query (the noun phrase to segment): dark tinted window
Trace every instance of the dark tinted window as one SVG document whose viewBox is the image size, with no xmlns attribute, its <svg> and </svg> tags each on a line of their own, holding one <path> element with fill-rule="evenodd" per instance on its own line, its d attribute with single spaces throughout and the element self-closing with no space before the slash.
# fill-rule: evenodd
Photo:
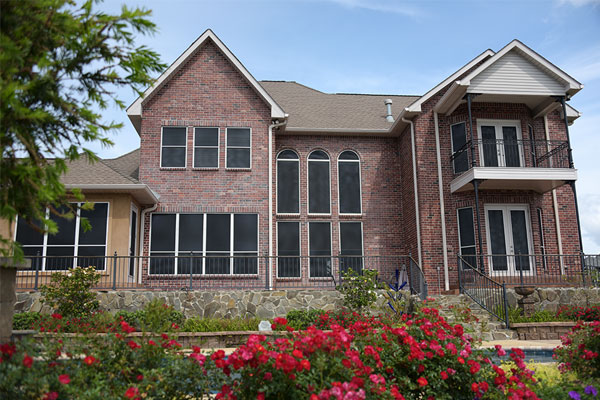
<svg viewBox="0 0 600 400">
<path fill-rule="evenodd" d="M 360 176 L 360 163 L 357 161 L 346 161 L 340 160 L 338 164 L 339 194 L 340 213 L 352 213 L 357 214 L 361 213 L 361 199 Z"/>
<path fill-rule="evenodd" d="M 309 237 L 310 273 L 310 277 L 326 277 L 331 275 L 331 227 L 329 222 L 309 222 Z M 326 257 L 318 257 L 320 256 L 328 256 Z"/>
<path fill-rule="evenodd" d="M 300 257 L 296 257 L 300 255 L 300 226 L 299 222 L 278 222 L 277 227 L 278 262 L 278 277 L 300 277 Z"/>
<path fill-rule="evenodd" d="M 176 214 L 152 214 L 152 221 L 151 248 L 152 252 L 157 251 L 175 251 L 175 232 Z"/>
<path fill-rule="evenodd" d="M 219 139 L 219 128 L 195 128 L 194 139 L 194 168 L 218 168 L 218 163 L 219 149 L 218 145 Z"/>
<path fill-rule="evenodd" d="M 328 157 L 324 159 L 320 158 L 323 155 L 328 156 L 323 151 L 315 151 L 309 156 L 308 169 L 308 183 L 309 213 L 317 213 L 330 214 L 330 174 Z M 319 157 L 314 157 L 316 153 Z"/>
<path fill-rule="evenodd" d="M 75 245 L 75 236 L 76 218 L 74 217 L 69 219 L 55 214 L 51 212 L 50 215 L 50 219 L 56 223 L 58 230 L 57 234 L 49 234 L 47 241 L 48 245 Z M 64 215 L 68 211 L 67 208 L 59 208 L 58 212 Z"/>
<path fill-rule="evenodd" d="M 195 139 L 194 146 L 218 146 L 219 138 L 219 128 L 195 128 Z"/>
<path fill-rule="evenodd" d="M 250 128 L 227 128 L 227 147 L 250 147 Z"/>
<path fill-rule="evenodd" d="M 18 218 L 17 225 L 17 230 L 16 241 L 23 245 L 36 245 L 41 246 L 43 243 L 43 239 L 44 235 L 36 230 L 32 227 L 22 218 Z M 34 224 L 41 229 L 41 223 Z"/>
<path fill-rule="evenodd" d="M 477 267 L 475 256 L 476 252 L 474 227 L 473 218 L 473 208 L 463 208 L 458 210 L 459 237 L 460 241 L 460 253 L 464 261 L 474 268 Z"/>
<path fill-rule="evenodd" d="M 299 163 L 298 156 L 293 151 L 287 150 L 279 154 L 277 164 L 277 213 L 299 213 Z"/>
<path fill-rule="evenodd" d="M 207 214 L 206 247 L 206 251 L 230 251 L 230 214 Z"/>
<path fill-rule="evenodd" d="M 186 146 L 186 128 L 180 127 L 163 127 L 163 137 L 162 142 L 163 146 L 167 145 L 180 146 Z"/>
<path fill-rule="evenodd" d="M 258 214 L 234 214 L 234 252 L 247 251 L 254 252 L 258 250 L 257 234 L 258 232 Z"/>
<path fill-rule="evenodd" d="M 466 123 L 451 125 L 452 145 L 453 154 L 455 154 L 454 163 L 454 169 L 455 173 L 465 172 L 468 168 L 468 150 L 466 146 L 467 141 L 466 134 Z M 459 150 L 460 150 L 460 153 L 456 154 Z"/>
<path fill-rule="evenodd" d="M 204 214 L 179 214 L 179 251 L 181 256 L 188 252 L 201 253 L 203 249 L 203 224 Z"/>
<path fill-rule="evenodd" d="M 86 232 L 80 224 L 79 237 L 79 244 L 91 244 L 100 245 L 106 243 L 106 237 L 108 205 L 107 203 L 95 203 L 93 210 L 81 210 L 80 213 L 81 217 L 87 218 L 92 228 Z"/>
<path fill-rule="evenodd" d="M 340 268 L 342 272 L 352 269 L 354 271 L 359 272 L 363 270 L 362 249 L 362 227 L 360 222 L 340 222 L 340 241 L 341 255 L 346 257 L 340 257 Z"/>
<path fill-rule="evenodd" d="M 163 127 L 162 134 L 161 165 L 163 167 L 171 167 L 176 168 L 181 167 L 185 167 L 187 132 L 185 127 Z"/>
</svg>

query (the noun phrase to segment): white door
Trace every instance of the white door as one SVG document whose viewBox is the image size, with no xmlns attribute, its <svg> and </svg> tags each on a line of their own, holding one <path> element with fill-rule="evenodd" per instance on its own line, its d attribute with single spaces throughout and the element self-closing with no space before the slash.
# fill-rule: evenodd
<svg viewBox="0 0 600 400">
<path fill-rule="evenodd" d="M 528 205 L 485 205 L 486 217 L 486 229 L 490 269 L 492 274 L 513 275 L 519 275 L 520 271 L 529 275 L 534 273 L 532 259 L 528 255 L 532 254 L 531 228 Z"/>
<path fill-rule="evenodd" d="M 477 120 L 478 132 L 481 144 L 479 148 L 481 164 L 481 166 L 492 167 L 520 167 L 524 166 L 522 136 L 519 121 Z"/>
</svg>

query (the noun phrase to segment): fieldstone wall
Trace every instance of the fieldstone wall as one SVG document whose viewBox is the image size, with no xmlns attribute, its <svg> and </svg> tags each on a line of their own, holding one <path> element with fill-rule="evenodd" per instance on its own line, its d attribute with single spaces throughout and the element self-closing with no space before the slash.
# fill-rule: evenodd
<svg viewBox="0 0 600 400">
<path fill-rule="evenodd" d="M 259 290 L 243 290 L 238 291 L 194 291 L 190 292 L 176 291 L 104 291 L 98 292 L 101 310 L 113 313 L 120 310 L 133 311 L 140 309 L 155 298 L 163 299 L 165 303 L 184 313 L 186 317 L 200 316 L 204 317 L 234 318 L 238 317 L 245 318 L 255 317 L 263 319 L 268 319 L 285 316 L 288 311 L 300 309 L 322 309 L 326 311 L 333 310 L 342 306 L 342 295 L 336 290 L 281 290 L 277 291 Z M 38 312 L 50 312 L 49 308 L 40 302 L 40 292 L 18 292 L 15 312 L 33 311 Z M 382 304 L 384 300 L 380 295 L 378 302 L 378 306 Z"/>
<path fill-rule="evenodd" d="M 600 288 L 538 288 L 530 297 L 534 299 L 534 310 L 544 310 L 556 312 L 560 306 L 568 305 L 581 306 L 588 306 L 600 304 Z M 516 294 L 514 289 L 507 289 L 507 299 L 509 307 L 516 307 L 518 299 L 522 296 Z"/>
</svg>

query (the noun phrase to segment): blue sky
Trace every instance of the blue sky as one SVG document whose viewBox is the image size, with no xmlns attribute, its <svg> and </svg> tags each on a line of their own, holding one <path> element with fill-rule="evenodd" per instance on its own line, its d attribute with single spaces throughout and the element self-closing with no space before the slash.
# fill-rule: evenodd
<svg viewBox="0 0 600 400">
<path fill-rule="evenodd" d="M 150 46 L 160 54 L 164 62 L 170 64 L 208 27 L 214 31 L 258 80 L 293 80 L 325 92 L 403 94 L 423 94 L 487 48 L 497 51 L 516 37 L 584 84 L 584 89 L 569 102 L 584 115 L 570 128 L 575 165 L 579 171 L 578 192 L 586 253 L 600 253 L 600 134 L 600 0 L 572 0 L 496 1 L 474 0 L 451 1 L 337 0 L 242 1 L 128 0 L 126 4 L 142 6 L 153 10 L 153 19 L 159 27 L 159 33 L 152 37 L 141 37 L 139 42 Z M 109 108 L 105 113 L 105 119 L 125 122 L 125 127 L 111 137 L 116 145 L 108 149 L 95 148 L 101 157 L 114 157 L 139 147 L 139 138 L 123 111 Z M 99 8 L 113 12 L 119 9 L 123 0 L 106 0 Z M 125 90 L 119 94 L 128 104 L 135 100 L 134 94 Z"/>
</svg>

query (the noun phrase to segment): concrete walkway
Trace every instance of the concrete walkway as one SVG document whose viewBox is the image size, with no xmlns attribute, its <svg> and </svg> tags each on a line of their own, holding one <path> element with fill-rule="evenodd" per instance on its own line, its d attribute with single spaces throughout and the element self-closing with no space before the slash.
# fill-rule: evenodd
<svg viewBox="0 0 600 400">
<path fill-rule="evenodd" d="M 486 341 L 482 342 L 481 347 L 486 348 L 493 348 L 497 345 L 501 345 L 505 349 L 509 349 L 513 347 L 517 348 L 526 349 L 538 350 L 543 349 L 553 349 L 561 344 L 561 340 L 497 340 L 493 341 Z"/>
</svg>

